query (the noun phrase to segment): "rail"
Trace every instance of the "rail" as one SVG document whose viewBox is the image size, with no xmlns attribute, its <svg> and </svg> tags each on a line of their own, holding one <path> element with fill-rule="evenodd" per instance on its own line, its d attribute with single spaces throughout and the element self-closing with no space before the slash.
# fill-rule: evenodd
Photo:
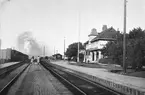
<svg viewBox="0 0 145 95">
<path fill-rule="evenodd" d="M 44 62 L 40 63 L 47 69 L 52 72 L 53 75 L 57 77 L 58 77 L 58 79 L 60 78 L 65 81 L 66 81 L 67 84 L 70 85 L 76 89 L 73 89 L 73 91 L 72 88 L 71 87 L 70 91 L 72 90 L 73 93 L 74 93 L 74 95 L 98 95 L 102 94 L 100 95 L 122 95 L 122 94 L 111 89 L 105 87 L 101 85 L 89 80 L 74 74 L 73 72 L 68 70 L 69 69 L 59 68 L 61 67 L 57 68 L 57 66 L 52 66 L 54 65 Z M 74 91 L 77 90 L 79 91 Z"/>
<path fill-rule="evenodd" d="M 0 91 L 0 95 L 6 95 L 11 86 L 15 83 L 20 76 L 27 68 L 30 64 L 28 64 L 23 70 L 14 76 L 15 77 L 11 79 Z"/>
</svg>

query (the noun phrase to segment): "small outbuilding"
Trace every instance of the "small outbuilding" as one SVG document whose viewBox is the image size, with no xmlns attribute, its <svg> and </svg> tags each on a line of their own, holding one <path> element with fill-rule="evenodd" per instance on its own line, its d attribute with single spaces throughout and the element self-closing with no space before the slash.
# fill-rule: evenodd
<svg viewBox="0 0 145 95">
<path fill-rule="evenodd" d="M 62 60 L 62 55 L 59 53 L 55 54 L 53 56 L 55 59 Z"/>
</svg>

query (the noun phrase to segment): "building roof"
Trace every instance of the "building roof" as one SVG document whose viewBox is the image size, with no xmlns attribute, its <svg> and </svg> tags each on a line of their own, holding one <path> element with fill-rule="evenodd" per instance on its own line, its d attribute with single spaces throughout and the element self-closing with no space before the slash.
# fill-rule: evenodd
<svg viewBox="0 0 145 95">
<path fill-rule="evenodd" d="M 109 28 L 105 30 L 98 34 L 99 35 L 90 41 L 93 42 L 99 40 L 116 40 L 117 34 L 116 30 L 115 29 L 111 27 L 112 28 Z"/>
<path fill-rule="evenodd" d="M 87 41 L 83 44 L 85 45 L 89 43 L 89 41 Z"/>
<path fill-rule="evenodd" d="M 55 54 L 51 56 L 57 56 L 58 55 L 63 56 L 59 53 Z"/>
</svg>

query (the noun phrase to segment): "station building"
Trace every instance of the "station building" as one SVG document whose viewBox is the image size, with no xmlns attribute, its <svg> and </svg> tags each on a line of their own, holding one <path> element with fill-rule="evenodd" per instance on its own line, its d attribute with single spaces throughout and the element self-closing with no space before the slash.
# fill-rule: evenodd
<svg viewBox="0 0 145 95">
<path fill-rule="evenodd" d="M 107 28 L 107 25 L 103 25 L 102 30 L 99 34 L 95 28 L 92 29 L 90 34 L 88 35 L 89 39 L 89 40 L 84 43 L 85 49 L 84 58 L 84 62 L 89 63 L 95 63 L 99 62 L 100 59 L 104 57 L 102 53 L 103 46 L 104 48 L 108 42 L 111 41 L 115 41 L 117 37 L 117 33 L 118 33 L 113 27 Z"/>
</svg>

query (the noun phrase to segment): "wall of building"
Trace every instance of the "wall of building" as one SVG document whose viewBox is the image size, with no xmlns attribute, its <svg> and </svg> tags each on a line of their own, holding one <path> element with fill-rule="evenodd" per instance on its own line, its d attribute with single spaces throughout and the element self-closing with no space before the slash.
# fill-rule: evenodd
<svg viewBox="0 0 145 95">
<path fill-rule="evenodd" d="M 109 42 L 104 40 L 100 40 L 95 42 L 94 42 L 86 45 L 86 50 L 93 49 L 101 49 Z"/>
<path fill-rule="evenodd" d="M 89 63 L 95 63 L 99 62 L 100 59 L 103 58 L 103 55 L 102 55 L 100 50 L 96 50 L 92 51 L 86 51 L 89 53 L 86 53 L 84 59 L 85 57 L 84 62 Z"/>
<path fill-rule="evenodd" d="M 88 62 L 86 63 L 90 62 L 90 63 L 94 62 L 94 63 L 99 61 L 103 56 L 104 55 L 102 55 L 100 50 L 103 49 L 104 46 L 107 46 L 105 45 L 109 42 L 104 40 L 101 40 L 94 42 L 86 45 L 86 48 L 87 52 L 86 50 L 84 62 Z"/>
</svg>

